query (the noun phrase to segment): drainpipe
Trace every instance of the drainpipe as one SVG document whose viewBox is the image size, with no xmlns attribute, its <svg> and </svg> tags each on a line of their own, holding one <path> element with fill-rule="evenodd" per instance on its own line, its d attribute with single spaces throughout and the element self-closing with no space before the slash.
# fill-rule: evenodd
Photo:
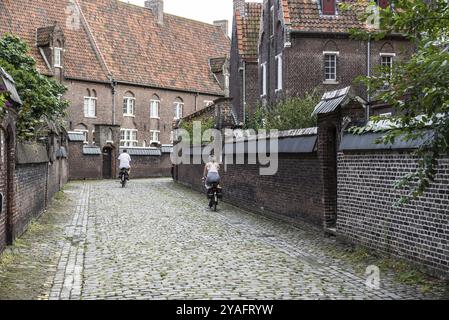
<svg viewBox="0 0 449 320">
<path fill-rule="evenodd" d="M 115 100 L 116 93 L 116 89 L 117 83 L 111 77 L 111 83 L 112 101 L 112 125 L 115 125 L 116 123 L 116 98 Z"/>
<path fill-rule="evenodd" d="M 246 124 L 246 109 L 247 105 L 246 96 L 246 63 L 247 62 L 243 61 L 243 87 L 242 91 L 243 99 L 243 123 Z"/>
<path fill-rule="evenodd" d="M 367 43 L 367 77 L 370 77 L 371 73 L 371 60 L 370 62 L 371 54 L 371 36 L 370 34 Z M 370 116 L 371 96 L 370 97 L 369 89 L 370 89 L 368 85 L 367 92 L 367 101 L 366 116 L 366 120 L 368 123 Z"/>
<path fill-rule="evenodd" d="M 198 91 L 195 95 L 195 100 L 194 111 L 196 112 L 198 110 L 197 107 L 197 98 L 199 97 L 199 93 Z"/>
</svg>

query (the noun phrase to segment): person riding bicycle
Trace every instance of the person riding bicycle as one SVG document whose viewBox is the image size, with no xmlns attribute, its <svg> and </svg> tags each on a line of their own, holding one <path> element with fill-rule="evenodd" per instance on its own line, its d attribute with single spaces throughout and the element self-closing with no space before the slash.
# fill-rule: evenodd
<svg viewBox="0 0 449 320">
<path fill-rule="evenodd" d="M 220 166 L 215 157 L 211 156 L 209 162 L 205 165 L 204 170 L 203 177 L 203 181 L 205 181 L 206 192 L 210 200 L 209 205 L 209 207 L 213 207 L 214 199 L 210 197 L 210 196 L 209 192 L 212 191 L 213 184 L 216 184 L 218 191 L 220 199 L 221 197 L 221 186 L 219 185 L 220 181 L 220 176 L 219 174 Z"/>
<path fill-rule="evenodd" d="M 131 157 L 130 156 L 127 152 L 127 150 L 123 150 L 123 153 L 118 157 L 119 163 L 119 167 L 121 172 L 125 168 L 128 174 L 129 175 L 131 167 L 130 165 L 131 161 Z"/>
<path fill-rule="evenodd" d="M 219 174 L 220 166 L 215 157 L 211 155 L 210 160 L 204 167 L 203 179 L 205 180 L 206 184 L 206 188 L 209 189 L 213 183 L 219 183 L 220 181 L 220 176 Z"/>
</svg>

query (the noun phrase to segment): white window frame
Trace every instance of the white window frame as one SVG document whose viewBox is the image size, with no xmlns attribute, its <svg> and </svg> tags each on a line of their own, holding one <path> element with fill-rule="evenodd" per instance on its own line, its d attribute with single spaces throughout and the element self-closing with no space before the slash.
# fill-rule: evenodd
<svg viewBox="0 0 449 320">
<path fill-rule="evenodd" d="M 97 110 L 97 97 L 91 97 L 85 96 L 84 99 L 84 117 L 87 118 L 96 118 Z M 92 108 L 93 110 L 93 115 L 92 112 Z M 86 102 L 87 100 L 87 104 L 86 106 Z"/>
<path fill-rule="evenodd" d="M 390 73 L 389 77 L 391 81 L 391 79 L 393 75 L 394 57 L 396 57 L 396 54 L 394 53 L 380 53 L 381 60 L 380 63 L 382 68 L 383 68 L 388 65 L 384 63 L 384 58 L 389 58 L 390 62 L 388 64 L 390 68 Z M 388 81 L 386 81 L 384 85 L 383 91 L 384 90 L 388 90 L 390 87 L 390 85 Z"/>
<path fill-rule="evenodd" d="M 138 130 L 136 129 L 121 129 L 120 136 L 120 146 L 125 147 L 137 147 L 138 145 L 138 141 L 137 136 Z M 135 139 L 133 139 L 133 134 L 135 134 Z"/>
<path fill-rule="evenodd" d="M 273 5 L 270 10 L 271 14 L 271 22 L 272 26 L 271 31 L 271 37 L 274 37 L 275 33 L 276 24 L 275 21 L 276 20 L 275 17 L 275 9 L 274 5 Z"/>
<path fill-rule="evenodd" d="M 126 95 L 123 99 L 123 109 L 125 109 L 124 107 L 125 101 L 126 99 L 126 112 L 123 113 L 123 116 L 126 117 L 135 117 L 136 99 L 135 97 L 126 97 Z"/>
<path fill-rule="evenodd" d="M 275 59 L 277 63 L 277 87 L 275 91 L 278 92 L 282 91 L 283 89 L 283 58 L 282 52 L 275 57 Z"/>
<path fill-rule="evenodd" d="M 54 50 L 54 67 L 57 68 L 62 68 L 62 55 L 63 49 L 58 47 L 55 47 Z"/>
<path fill-rule="evenodd" d="M 262 93 L 261 97 L 266 97 L 267 95 L 267 62 L 265 62 L 261 64 L 262 71 Z"/>
<path fill-rule="evenodd" d="M 337 68 L 339 52 L 337 51 L 325 51 L 323 52 L 324 62 L 324 82 L 322 83 L 333 84 L 337 84 L 338 82 L 338 66 Z M 327 72 L 327 62 L 328 64 L 327 58 L 332 56 L 335 60 L 334 73 L 333 72 L 334 77 L 329 79 L 327 78 L 328 74 L 333 74 Z"/>
<path fill-rule="evenodd" d="M 150 118 L 153 119 L 160 119 L 160 100 L 152 99 L 150 102 Z M 154 105 L 156 105 L 156 114 L 154 114 Z"/>
<path fill-rule="evenodd" d="M 151 139 L 150 140 L 150 145 L 154 143 L 160 144 L 160 130 L 150 130 Z M 154 134 L 157 134 L 157 138 L 159 139 L 155 140 L 154 138 Z"/>
<path fill-rule="evenodd" d="M 174 119 L 177 120 L 181 119 L 183 115 L 184 104 L 185 103 L 176 101 L 174 102 L 175 112 Z"/>
<path fill-rule="evenodd" d="M 76 132 L 80 132 L 83 133 L 84 139 L 84 144 L 88 144 L 88 140 L 89 130 L 85 129 L 77 129 L 73 130 Z"/>
</svg>

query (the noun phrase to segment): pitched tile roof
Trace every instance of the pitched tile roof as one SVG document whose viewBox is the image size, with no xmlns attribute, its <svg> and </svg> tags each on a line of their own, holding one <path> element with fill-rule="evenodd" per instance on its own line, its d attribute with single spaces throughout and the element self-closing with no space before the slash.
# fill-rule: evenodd
<svg viewBox="0 0 449 320">
<path fill-rule="evenodd" d="M 337 14 L 332 16 L 326 15 L 322 15 L 321 2 L 320 0 L 281 0 L 284 16 L 285 23 L 290 25 L 291 29 L 295 31 L 316 32 L 348 32 L 351 28 L 363 29 L 368 28 L 366 24 L 358 20 L 356 11 L 353 9 L 346 11 L 341 10 L 337 6 Z M 356 0 L 341 0 L 336 3 L 348 2 L 351 3 L 356 3 Z M 357 9 L 364 9 L 357 4 Z"/>
<path fill-rule="evenodd" d="M 159 25 L 150 9 L 125 3 L 117 0 L 1 0 L 0 5 L 0 33 L 11 32 L 21 37 L 30 45 L 32 54 L 37 61 L 38 68 L 42 73 L 51 74 L 36 46 L 36 29 L 43 27 L 51 27 L 57 22 L 64 32 L 66 43 L 64 58 L 66 77 L 97 81 L 107 81 L 110 73 L 116 81 L 179 90 L 223 95 L 223 91 L 210 69 L 209 58 L 226 56 L 230 48 L 230 40 L 222 31 L 220 27 L 164 13 L 164 25 Z M 72 3 L 78 3 L 81 15 L 81 25 L 77 31 L 67 26 L 66 21 L 72 12 L 77 9 Z"/>
<path fill-rule="evenodd" d="M 27 42 L 30 47 L 32 56 L 36 59 L 38 70 L 42 73 L 48 75 L 52 75 L 52 70 L 48 69 L 47 65 L 44 60 L 36 45 L 36 32 L 38 28 L 45 27 L 52 27 L 57 23 L 62 29 L 67 40 L 64 54 L 65 60 L 64 59 L 65 75 L 68 77 L 106 81 L 108 80 L 106 75 L 99 62 L 83 26 L 78 29 L 68 28 L 66 24 L 68 17 L 67 13 L 73 8 L 72 1 L 68 0 L 57 0 L 53 1 L 43 0 L 2 0 L 0 3 L 0 34 L 12 33 L 20 37 Z"/>
<path fill-rule="evenodd" d="M 114 77 L 118 81 L 149 85 L 160 87 L 202 92 L 222 95 L 223 91 L 210 71 L 208 58 L 224 56 L 228 54 L 230 47 L 230 41 L 220 27 L 164 13 L 164 21 L 163 25 L 158 24 L 153 12 L 149 9 L 115 0 L 78 0 L 85 17 L 89 24 L 92 33 L 104 58 Z"/>
<path fill-rule="evenodd" d="M 248 2 L 244 4 L 245 6 L 244 16 L 241 16 L 240 10 L 236 10 L 235 14 L 235 18 L 237 30 L 237 36 L 239 52 L 243 59 L 250 60 L 257 60 L 258 54 L 258 41 L 260 26 L 260 22 L 262 11 L 262 3 Z"/>
</svg>

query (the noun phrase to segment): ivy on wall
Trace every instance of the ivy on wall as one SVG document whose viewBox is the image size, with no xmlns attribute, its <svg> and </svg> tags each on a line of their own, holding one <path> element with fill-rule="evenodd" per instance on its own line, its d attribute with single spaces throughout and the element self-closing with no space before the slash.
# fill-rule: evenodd
<svg viewBox="0 0 449 320">
<path fill-rule="evenodd" d="M 14 78 L 18 93 L 22 100 L 23 104 L 18 111 L 18 116 L 17 131 L 19 139 L 24 140 L 33 140 L 39 137 L 39 128 L 48 120 L 56 123 L 62 125 L 69 102 L 60 97 L 67 91 L 66 87 L 58 83 L 54 80 L 39 73 L 36 67 L 36 62 L 29 54 L 30 49 L 26 43 L 19 38 L 9 34 L 0 37 L 0 66 Z M 0 106 L 4 107 L 5 103 L 8 103 L 4 94 L 0 94 Z"/>
</svg>

